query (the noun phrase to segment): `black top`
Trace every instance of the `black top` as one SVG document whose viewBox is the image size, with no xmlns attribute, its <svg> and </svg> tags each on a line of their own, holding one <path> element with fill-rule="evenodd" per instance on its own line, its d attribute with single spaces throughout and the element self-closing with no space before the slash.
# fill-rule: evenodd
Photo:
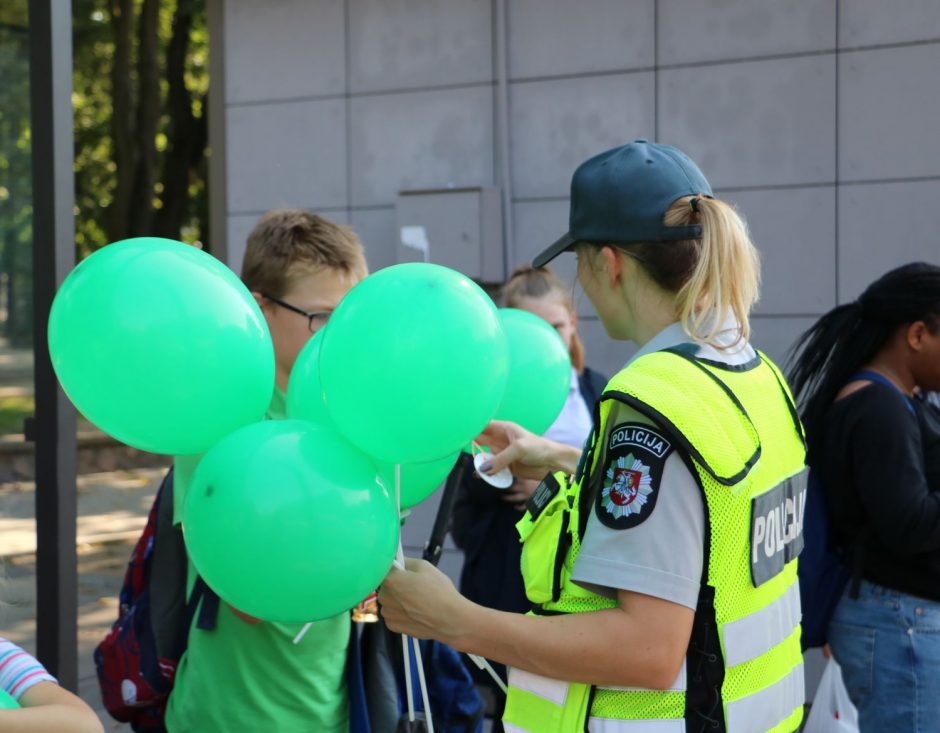
<svg viewBox="0 0 940 733">
<path fill-rule="evenodd" d="M 925 598 L 940 600 L 940 411 L 915 399 L 913 412 L 900 392 L 888 386 L 874 383 L 834 402 L 811 448 L 811 464 L 822 474 L 837 543 L 844 548 L 858 547 L 861 551 L 862 576 L 878 584 Z"/>
</svg>

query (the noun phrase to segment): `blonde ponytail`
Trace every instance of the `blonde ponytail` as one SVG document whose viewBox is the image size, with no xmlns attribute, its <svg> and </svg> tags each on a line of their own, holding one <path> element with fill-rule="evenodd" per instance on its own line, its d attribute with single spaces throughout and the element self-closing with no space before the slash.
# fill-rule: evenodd
<svg viewBox="0 0 940 733">
<path fill-rule="evenodd" d="M 740 329 L 737 340 L 725 348 L 750 339 L 749 312 L 759 296 L 760 269 L 759 254 L 750 239 L 745 222 L 731 205 L 717 199 L 698 196 L 686 196 L 675 201 L 666 212 L 663 222 L 668 226 L 685 226 L 697 224 L 702 225 L 702 238 L 673 241 L 614 245 L 636 260 L 658 286 L 675 295 L 676 315 L 686 333 L 698 340 L 720 348 L 717 337 L 731 313 Z"/>
<path fill-rule="evenodd" d="M 677 291 L 677 314 L 684 329 L 689 333 L 708 343 L 713 343 L 730 311 L 740 327 L 740 340 L 748 340 L 750 336 L 749 313 L 759 296 L 760 269 L 758 252 L 751 241 L 744 221 L 733 207 L 718 199 L 698 197 L 685 197 L 675 202 L 666 213 L 664 221 L 667 226 L 701 223 L 703 231 L 702 239 L 697 241 L 698 257 L 687 279 Z"/>
</svg>

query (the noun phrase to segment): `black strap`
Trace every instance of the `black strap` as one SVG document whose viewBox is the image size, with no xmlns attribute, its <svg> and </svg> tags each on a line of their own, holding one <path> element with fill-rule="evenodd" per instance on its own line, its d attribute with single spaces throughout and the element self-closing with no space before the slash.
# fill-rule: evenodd
<svg viewBox="0 0 940 733">
<path fill-rule="evenodd" d="M 430 536 L 423 551 L 423 559 L 436 566 L 438 565 L 450 523 L 453 508 L 457 498 L 458 489 L 463 476 L 468 469 L 468 464 L 472 462 L 472 458 L 469 454 L 461 452 L 455 465 L 451 470 L 445 482 L 437 512 Z"/>
<path fill-rule="evenodd" d="M 863 578 L 867 551 L 867 543 L 874 535 L 873 528 L 866 522 L 860 529 L 853 541 L 848 548 L 848 565 L 850 570 L 849 591 L 849 597 L 853 599 L 859 599 L 860 585 Z M 856 381 L 870 381 L 890 388 L 903 398 L 907 409 L 916 417 L 920 428 L 920 418 L 911 397 L 905 393 L 892 381 L 883 375 L 872 370 L 862 369 L 852 374 L 847 380 L 847 384 Z"/>
</svg>

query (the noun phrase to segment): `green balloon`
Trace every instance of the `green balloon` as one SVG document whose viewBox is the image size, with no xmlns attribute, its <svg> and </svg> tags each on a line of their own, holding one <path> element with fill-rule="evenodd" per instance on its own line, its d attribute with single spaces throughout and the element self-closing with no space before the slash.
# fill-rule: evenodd
<svg viewBox="0 0 940 733">
<path fill-rule="evenodd" d="M 413 507 L 425 500 L 442 484 L 454 466 L 460 453 L 459 451 L 442 459 L 423 463 L 402 464 L 400 468 L 400 508 L 405 509 Z M 395 485 L 395 465 L 384 463 L 379 465 L 380 473 L 390 493 L 394 495 Z"/>
<path fill-rule="evenodd" d="M 300 351 L 291 371 L 287 389 L 287 413 L 289 417 L 320 423 L 332 423 L 323 398 L 319 369 L 320 348 L 326 328 L 323 328 L 313 335 Z"/>
<path fill-rule="evenodd" d="M 49 322 L 49 347 L 55 371 L 67 395 L 82 413 L 105 432 L 130 445 L 150 452 L 181 455 L 200 453 L 237 428 L 261 419 L 270 401 L 274 383 L 274 353 L 268 327 L 254 299 L 235 274 L 215 258 L 195 248 L 168 239 L 135 238 L 106 246 L 79 264 L 64 281 L 53 302 Z"/>
<path fill-rule="evenodd" d="M 451 269 L 427 263 L 408 263 L 385 268 L 356 285 L 342 300 L 332 316 L 321 347 L 320 374 L 328 411 L 341 432 L 364 451 L 387 463 L 422 463 L 451 455 L 478 435 L 492 418 L 504 391 L 509 365 L 508 350 L 495 307 L 490 298 L 467 277 Z"/>
<path fill-rule="evenodd" d="M 572 368 L 569 353 L 557 331 L 543 319 L 529 312 L 510 308 L 500 309 L 500 316 L 510 350 L 510 373 L 503 399 L 496 413 L 496 419 L 512 421 L 537 434 L 543 434 L 558 417 L 566 401 L 570 386 Z"/>
<path fill-rule="evenodd" d="M 4 690 L 0 689 L 0 709 L 17 709 L 21 707 L 15 699 Z"/>
<path fill-rule="evenodd" d="M 350 609 L 377 588 L 391 567 L 399 545 L 399 522 L 394 499 L 378 477 L 375 464 L 330 427 L 297 420 L 264 421 L 241 429 L 216 444 L 198 465 L 186 495 L 183 522 L 187 550 L 198 572 L 218 595 L 240 611 L 265 620 L 292 623 L 320 620 Z"/>
</svg>

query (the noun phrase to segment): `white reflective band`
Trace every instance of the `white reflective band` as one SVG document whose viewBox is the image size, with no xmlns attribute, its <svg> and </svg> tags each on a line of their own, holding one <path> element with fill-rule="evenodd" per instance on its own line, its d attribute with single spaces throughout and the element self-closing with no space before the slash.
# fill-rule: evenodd
<svg viewBox="0 0 940 733">
<path fill-rule="evenodd" d="M 508 683 L 510 687 L 514 687 L 561 706 L 565 704 L 569 687 L 569 683 L 538 675 L 514 668 L 509 669 Z"/>
<path fill-rule="evenodd" d="M 522 728 L 514 724 L 503 721 L 503 728 L 506 733 L 535 733 L 526 729 Z"/>
<path fill-rule="evenodd" d="M 804 672 L 802 662 L 779 681 L 762 690 L 728 704 L 726 716 L 727 733 L 757 733 L 771 729 L 792 714 L 797 708 L 802 706 L 805 698 Z"/>
<path fill-rule="evenodd" d="M 783 641 L 792 634 L 801 619 L 801 608 L 798 582 L 794 581 L 785 593 L 774 602 L 754 613 L 724 625 L 722 631 L 725 655 L 725 666 L 729 668 L 756 658 Z"/>
<path fill-rule="evenodd" d="M 588 729 L 589 733 L 685 733 L 686 729 L 685 719 L 632 720 L 621 720 L 591 717 L 589 721 Z"/>
<path fill-rule="evenodd" d="M 678 675 L 672 686 L 664 691 L 675 692 L 685 692 L 687 688 L 686 663 L 684 661 Z M 651 691 L 647 688 L 633 687 L 604 687 L 597 690 L 628 691 L 634 692 L 637 691 Z"/>
</svg>

